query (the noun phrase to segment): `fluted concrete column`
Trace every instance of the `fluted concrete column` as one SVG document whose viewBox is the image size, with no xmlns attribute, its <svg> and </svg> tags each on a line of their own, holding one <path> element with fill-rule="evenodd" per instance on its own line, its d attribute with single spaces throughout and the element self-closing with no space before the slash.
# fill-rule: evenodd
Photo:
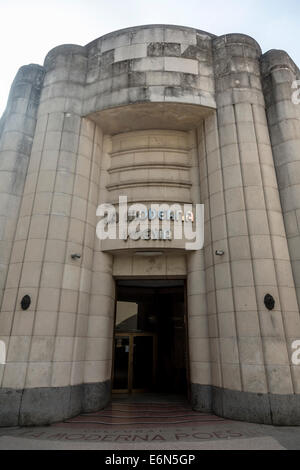
<svg viewBox="0 0 300 470">
<path fill-rule="evenodd" d="M 94 266 L 92 288 L 90 305 L 86 352 L 85 361 L 85 373 L 84 377 L 85 389 L 85 395 L 83 409 L 85 411 L 93 411 L 103 408 L 110 401 L 111 387 L 111 383 L 113 344 L 114 318 L 115 302 L 115 283 L 112 276 L 113 256 L 96 249 L 94 253 Z"/>
<path fill-rule="evenodd" d="M 20 69 L 12 88 L 7 109 L 0 123 L 0 345 L 7 348 L 6 364 L 0 364 L 0 426 L 45 424 L 105 406 L 110 398 L 115 296 L 114 276 L 182 277 L 187 275 L 190 368 L 193 408 L 208 410 L 229 418 L 275 424 L 300 424 L 300 368 L 292 363 L 294 341 L 300 338 L 299 302 L 300 288 L 300 218 L 299 139 L 300 105 L 292 103 L 293 81 L 300 78 L 299 70 L 285 53 L 273 50 L 262 57 L 259 45 L 248 36 L 233 34 L 219 37 L 191 28 L 162 25 L 149 25 L 118 31 L 94 40 L 86 46 L 62 45 L 49 52 L 43 67 L 32 65 Z M 102 242 L 96 238 L 97 206 L 102 203 L 117 203 L 119 196 L 126 194 L 131 202 L 205 203 L 204 251 L 183 253 L 183 240 L 120 240 Z M 138 250 L 165 250 L 164 255 L 145 260 L 132 254 Z M 30 295 L 31 302 L 27 310 L 22 310 L 21 299 Z M 273 295 L 274 309 L 265 305 L 265 294 Z"/>
<path fill-rule="evenodd" d="M 32 64 L 20 68 L 12 85 L 6 109 L 0 121 L 0 307 L 4 288 L 14 235 L 16 227 L 24 185 L 36 123 L 36 117 L 44 75 L 44 68 L 38 65 Z"/>
<path fill-rule="evenodd" d="M 219 386 L 215 387 L 213 409 L 219 414 L 228 417 L 268 423 L 299 423 L 299 371 L 291 362 L 291 343 L 300 332 L 299 315 L 271 149 L 261 86 L 259 62 L 260 48 L 253 39 L 242 35 L 228 35 L 213 40 L 216 81 L 217 114 L 206 120 L 204 126 L 208 198 L 207 202 L 210 212 L 211 251 L 210 255 L 212 282 L 215 287 L 215 298 L 210 301 L 211 314 L 216 310 L 215 325 L 216 334 L 214 353 L 216 360 L 220 365 Z M 275 300 L 275 308 L 271 311 L 264 306 L 264 296 L 271 293 Z M 215 250 L 224 250 L 224 256 L 216 256 Z"/>
<path fill-rule="evenodd" d="M 205 264 L 204 259 L 204 250 L 187 252 L 187 303 L 188 321 L 189 371 L 191 387 L 191 400 L 193 408 L 200 411 L 211 411 L 211 373 L 210 340 L 209 338 L 206 295 Z M 196 130 L 189 133 L 190 159 L 190 177 L 192 182 L 191 197 L 194 204 L 201 204 L 198 145 Z"/>
<path fill-rule="evenodd" d="M 111 396 L 111 383 L 115 305 L 115 282 L 112 275 L 113 265 L 113 255 L 101 251 L 101 240 L 95 237 L 93 256 L 93 269 L 89 311 L 84 376 L 84 395 L 83 410 L 88 411 L 92 411 L 103 408 L 109 401 Z M 102 134 L 100 129 L 98 129 L 98 151 L 102 154 L 99 162 L 100 170 L 98 183 L 99 189 L 97 196 L 98 203 L 108 203 L 106 186 L 108 178 L 107 170 L 109 165 L 109 156 L 107 151 L 111 141 L 108 136 L 103 139 Z"/>
<path fill-rule="evenodd" d="M 261 67 L 263 78 L 263 86 L 274 159 L 279 187 L 286 232 L 298 300 L 298 305 L 300 310 L 300 104 L 297 98 L 299 94 L 300 82 L 300 71 L 285 51 L 272 50 L 262 56 L 261 61 Z"/>
<path fill-rule="evenodd" d="M 189 353 L 191 392 L 191 398 L 193 409 L 200 411 L 211 411 L 211 375 L 210 352 L 210 344 L 206 303 L 206 297 L 204 255 L 203 250 L 200 250 L 187 255 L 187 298 L 188 320 Z"/>
<path fill-rule="evenodd" d="M 94 240 L 96 200 L 92 203 L 92 183 L 97 184 L 99 171 L 95 162 L 94 145 L 95 125 L 80 117 L 83 85 L 85 78 L 85 49 L 77 47 L 63 46 L 51 52 L 45 62 L 46 74 L 38 114 L 38 118 L 21 208 L 3 300 L 1 315 L 7 318 L 6 326 L 9 339 L 7 346 L 8 354 L 2 382 L 2 396 L 11 389 L 21 391 L 8 417 L 8 424 L 36 424 L 55 421 L 79 412 L 81 407 L 81 386 L 83 379 L 83 369 L 86 329 L 84 325 L 88 311 L 83 311 L 82 303 L 88 296 L 92 265 L 92 252 Z M 31 296 L 31 305 L 25 313 L 19 303 L 24 295 Z M 80 255 L 80 260 L 71 258 L 72 254 Z"/>
</svg>

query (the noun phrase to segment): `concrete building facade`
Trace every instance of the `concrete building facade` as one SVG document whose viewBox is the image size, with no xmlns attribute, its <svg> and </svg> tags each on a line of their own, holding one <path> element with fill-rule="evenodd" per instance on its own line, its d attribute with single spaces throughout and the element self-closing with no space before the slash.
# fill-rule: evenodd
<svg viewBox="0 0 300 470">
<path fill-rule="evenodd" d="M 45 424 L 104 407 L 111 399 L 115 327 L 116 287 L 147 281 L 162 288 L 183 281 L 187 348 L 185 356 L 189 397 L 194 409 L 234 419 L 271 424 L 287 425 L 300 424 L 300 367 L 292 359 L 294 342 L 300 338 L 300 106 L 292 102 L 293 83 L 300 78 L 300 72 L 286 52 L 273 50 L 264 54 L 255 40 L 243 34 L 230 34 L 219 37 L 196 29 L 165 25 L 151 25 L 121 30 L 101 37 L 86 46 L 62 45 L 49 52 L 43 65 L 21 66 L 13 83 L 6 110 L 0 123 L 0 339 L 6 348 L 6 362 L 0 365 L 0 426 Z M 121 195 L 126 195 L 130 203 L 205 204 L 204 248 L 188 252 L 177 240 L 100 241 L 96 235 L 98 205 L 104 203 L 116 204 Z"/>
</svg>

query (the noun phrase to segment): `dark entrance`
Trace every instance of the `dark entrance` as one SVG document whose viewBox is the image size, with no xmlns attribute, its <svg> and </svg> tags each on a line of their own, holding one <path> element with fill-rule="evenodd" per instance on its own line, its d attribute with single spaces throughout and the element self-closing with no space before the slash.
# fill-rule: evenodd
<svg viewBox="0 0 300 470">
<path fill-rule="evenodd" d="M 187 352 L 185 296 L 184 280 L 118 280 L 117 285 L 117 299 L 114 346 L 113 387 L 114 391 L 127 393 L 144 391 L 151 392 L 182 394 L 187 394 Z"/>
</svg>

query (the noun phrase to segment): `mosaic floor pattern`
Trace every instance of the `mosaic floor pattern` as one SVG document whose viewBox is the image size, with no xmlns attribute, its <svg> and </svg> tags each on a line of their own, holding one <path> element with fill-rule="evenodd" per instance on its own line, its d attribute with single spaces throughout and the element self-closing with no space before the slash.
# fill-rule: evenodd
<svg viewBox="0 0 300 470">
<path fill-rule="evenodd" d="M 184 426 L 182 425 L 204 424 L 216 422 L 221 422 L 225 420 L 212 414 L 204 413 L 193 411 L 187 401 L 177 401 L 166 403 L 142 403 L 133 399 L 129 404 L 125 401 L 116 399 L 103 410 L 92 413 L 85 413 L 56 425 L 62 427 L 67 427 L 79 425 L 82 427 L 96 428 L 100 426 L 117 426 L 135 427 L 140 426 L 145 427 L 157 425 L 166 427 L 177 425 Z"/>
</svg>

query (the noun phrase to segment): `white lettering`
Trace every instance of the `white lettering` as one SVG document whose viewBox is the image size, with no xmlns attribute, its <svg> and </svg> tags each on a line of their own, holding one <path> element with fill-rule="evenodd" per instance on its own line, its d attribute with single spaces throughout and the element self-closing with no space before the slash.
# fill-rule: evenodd
<svg viewBox="0 0 300 470">
<path fill-rule="evenodd" d="M 0 340 L 0 364 L 5 364 L 6 362 L 6 345 L 4 341 Z"/>
<path fill-rule="evenodd" d="M 292 349 L 296 349 L 295 350 L 292 355 L 292 363 L 295 365 L 300 365 L 300 340 L 295 340 L 292 344 Z"/>
</svg>

